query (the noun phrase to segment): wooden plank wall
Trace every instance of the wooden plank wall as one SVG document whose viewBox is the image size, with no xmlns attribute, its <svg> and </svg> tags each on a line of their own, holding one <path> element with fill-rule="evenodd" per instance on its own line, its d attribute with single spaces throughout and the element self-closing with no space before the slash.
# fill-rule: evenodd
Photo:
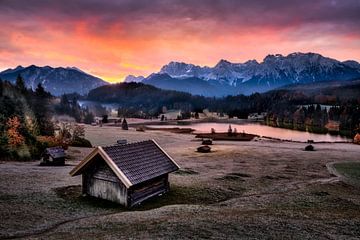
<svg viewBox="0 0 360 240">
<path fill-rule="evenodd" d="M 119 203 L 127 207 L 127 201 L 128 197 L 127 193 L 127 189 L 124 184 L 120 181 L 107 164 L 101 158 L 96 160 L 86 171 L 83 175 L 83 193 L 91 196 L 108 200 Z"/>
<path fill-rule="evenodd" d="M 129 206 L 133 206 L 142 202 L 143 201 L 152 197 L 166 192 L 169 191 L 168 174 L 165 175 L 154 179 L 138 185 L 131 188 L 128 193 L 129 197 Z"/>
</svg>

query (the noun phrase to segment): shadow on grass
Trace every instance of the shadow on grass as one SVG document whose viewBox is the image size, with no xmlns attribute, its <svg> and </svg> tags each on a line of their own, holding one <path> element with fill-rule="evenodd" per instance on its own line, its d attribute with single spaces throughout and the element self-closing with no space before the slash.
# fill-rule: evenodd
<svg viewBox="0 0 360 240">
<path fill-rule="evenodd" d="M 207 205 L 222 202 L 241 195 L 241 192 L 230 191 L 222 188 L 207 188 L 183 186 L 179 186 L 175 185 L 171 187 L 170 191 L 162 195 L 151 198 L 138 205 L 131 208 L 126 208 L 119 204 L 109 201 L 88 196 L 82 196 L 80 184 L 75 186 L 67 186 L 54 189 L 58 197 L 69 201 L 69 204 L 73 203 L 78 204 L 83 204 L 91 207 L 105 209 L 114 209 L 124 211 L 140 211 L 149 210 L 169 205 L 184 204 Z"/>
<path fill-rule="evenodd" d="M 360 162 L 343 162 L 341 163 L 337 163 L 333 164 L 333 166 L 337 172 L 355 183 L 358 185 L 360 185 Z"/>
</svg>

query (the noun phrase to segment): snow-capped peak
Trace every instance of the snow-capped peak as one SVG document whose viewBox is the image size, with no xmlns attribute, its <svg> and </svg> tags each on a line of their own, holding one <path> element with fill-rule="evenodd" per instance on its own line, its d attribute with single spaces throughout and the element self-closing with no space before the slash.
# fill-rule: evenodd
<svg viewBox="0 0 360 240">
<path fill-rule="evenodd" d="M 197 77 L 205 81 L 214 80 L 224 84 L 228 84 L 231 86 L 238 86 L 248 81 L 256 82 L 256 84 L 266 83 L 269 85 L 273 84 L 278 85 L 302 82 L 322 81 L 336 79 L 346 79 L 360 76 L 360 64 L 355 61 L 351 61 L 341 62 L 337 60 L 325 57 L 316 53 L 306 53 L 296 52 L 287 55 L 275 54 L 267 55 L 261 63 L 254 60 L 250 60 L 243 63 L 232 63 L 222 58 L 214 67 L 202 67 L 181 62 L 171 62 L 161 68 L 160 73 L 166 73 L 175 78 Z"/>
<path fill-rule="evenodd" d="M 145 79 L 144 78 L 143 76 L 139 76 L 129 75 L 125 78 L 124 82 L 141 82 Z"/>
</svg>

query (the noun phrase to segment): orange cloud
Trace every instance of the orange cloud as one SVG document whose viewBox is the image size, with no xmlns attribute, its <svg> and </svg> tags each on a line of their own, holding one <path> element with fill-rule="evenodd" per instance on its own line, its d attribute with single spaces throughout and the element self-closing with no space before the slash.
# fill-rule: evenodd
<svg viewBox="0 0 360 240">
<path fill-rule="evenodd" d="M 146 76 L 159 70 L 161 66 L 171 61 L 182 61 L 196 64 L 214 66 L 221 58 L 238 63 L 253 59 L 260 61 L 268 54 L 298 52 L 316 52 L 326 56 L 342 60 L 360 60 L 360 38 L 358 32 L 353 31 L 351 22 L 358 22 L 356 11 L 347 3 L 338 3 L 337 10 L 332 6 L 318 3 L 314 8 L 305 3 L 298 9 L 293 9 L 292 5 L 283 6 L 282 1 L 274 1 L 274 10 L 267 1 L 267 8 L 263 8 L 251 1 L 244 1 L 240 8 L 237 1 L 218 1 L 214 6 L 188 1 L 176 1 L 169 5 L 161 1 L 154 1 L 153 5 L 143 1 L 106 1 L 91 5 L 85 1 L 76 0 L 62 4 L 52 3 L 48 6 L 43 6 L 43 1 L 34 0 L 34 7 L 28 6 L 28 16 L 17 6 L 18 0 L 4 1 L 12 11 L 3 11 L 0 7 L 0 20 L 2 27 L 0 31 L 0 69 L 22 65 L 74 66 L 111 82 L 121 81 L 129 74 Z M 333 22 L 335 17 L 329 16 L 329 11 L 343 22 Z M 77 10 L 77 14 L 69 15 L 69 9 Z M 283 10 L 283 15 L 278 15 L 278 8 Z M 348 16 L 345 20 L 339 16 Z"/>
</svg>

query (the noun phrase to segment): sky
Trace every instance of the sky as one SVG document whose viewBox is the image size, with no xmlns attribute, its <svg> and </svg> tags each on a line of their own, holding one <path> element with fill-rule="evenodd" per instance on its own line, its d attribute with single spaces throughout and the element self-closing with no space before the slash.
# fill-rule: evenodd
<svg viewBox="0 0 360 240">
<path fill-rule="evenodd" d="M 360 61 L 360 0 L 184 0 L 0 0 L 0 70 L 34 64 L 39 66 L 68 67 L 74 66 L 110 82 L 120 82 L 129 74 L 146 76 L 159 70 L 164 65 L 171 61 L 179 61 L 204 66 L 214 66 L 221 58 L 234 62 L 244 62 L 251 59 L 255 59 L 261 62 L 267 54 L 289 54 L 293 52 L 314 52 L 343 61 L 350 59 Z"/>
</svg>

